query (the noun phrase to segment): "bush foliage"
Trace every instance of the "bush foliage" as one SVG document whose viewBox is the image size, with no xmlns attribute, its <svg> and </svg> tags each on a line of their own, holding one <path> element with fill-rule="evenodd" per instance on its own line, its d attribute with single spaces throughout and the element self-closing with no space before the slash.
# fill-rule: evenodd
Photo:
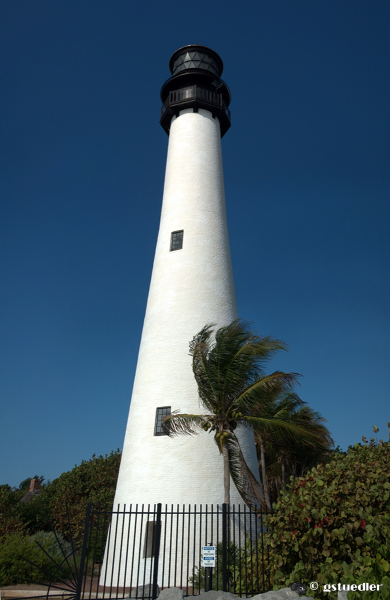
<svg viewBox="0 0 390 600">
<path fill-rule="evenodd" d="M 19 533 L 14 534 L 6 537 L 0 547 L 0 585 L 4 586 L 19 582 L 35 582 L 48 581 L 52 578 L 56 579 L 66 576 L 70 576 L 70 570 L 60 549 L 55 535 L 51 532 L 39 532 L 33 536 L 25 536 Z M 62 548 L 66 555 L 70 554 L 70 545 L 65 542 L 61 535 L 57 536 Z M 57 564 L 62 565 L 59 569 L 55 564 L 42 550 L 42 548 L 56 560 Z M 40 548 L 36 542 L 39 542 Z"/>
<path fill-rule="evenodd" d="M 271 575 L 275 588 L 286 587 L 297 580 L 306 584 L 316 580 L 321 586 L 316 592 L 306 592 L 314 598 L 336 600 L 337 592 L 323 593 L 320 588 L 326 583 L 382 583 L 381 592 L 369 592 L 372 600 L 390 598 L 390 443 L 364 443 L 350 447 L 347 453 L 334 452 L 329 463 L 312 469 L 303 477 L 291 480 L 291 490 L 283 494 L 274 505 L 273 515 L 268 517 L 267 543 L 269 548 L 269 564 L 260 565 L 260 577 Z M 33 534 L 38 534 L 37 538 L 51 553 L 56 552 L 51 534 L 41 531 L 49 528 L 45 511 L 50 514 L 54 528 L 65 540 L 68 535 L 68 507 L 70 524 L 76 545 L 82 541 L 87 503 L 112 505 L 121 456 L 119 450 L 105 457 L 101 456 L 85 461 L 43 488 L 40 494 L 27 503 L 19 502 L 26 492 L 26 488 L 12 489 L 6 485 L 0 486 L 0 586 L 23 580 L 42 580 L 42 572 L 33 568 L 24 558 L 51 572 L 53 566 L 47 563 L 43 553 L 34 542 Z M 253 556 L 244 549 L 232 562 L 235 566 L 234 572 L 229 572 L 229 581 L 236 589 L 244 579 L 240 569 L 253 574 L 254 587 L 259 565 L 253 564 Z M 203 586 L 204 573 L 201 569 L 194 577 L 194 584 Z M 361 592 L 349 592 L 348 600 L 361 599 Z M 229 548 L 229 555 L 237 550 Z M 222 576 L 218 571 L 217 580 Z"/>
<path fill-rule="evenodd" d="M 119 450 L 107 456 L 94 456 L 52 482 L 42 486 L 40 494 L 33 497 L 27 502 L 20 502 L 28 491 L 29 477 L 16 490 L 7 485 L 0 486 L 0 585 L 7 585 L 27 580 L 43 581 L 44 577 L 42 568 L 50 574 L 53 570 L 53 566 L 36 543 L 35 539 L 53 556 L 59 556 L 58 551 L 53 543 L 53 535 L 50 531 L 52 526 L 62 541 L 63 548 L 70 552 L 69 539 L 69 523 L 76 548 L 81 543 L 83 536 L 87 504 L 90 502 L 99 505 L 113 505 L 116 484 L 119 468 L 121 454 Z M 39 568 L 34 568 L 23 557 L 35 563 Z M 104 539 L 98 542 L 104 545 Z"/>
<path fill-rule="evenodd" d="M 50 484 L 46 491 L 46 497 L 49 513 L 55 530 L 63 532 L 66 537 L 68 530 L 68 514 L 73 538 L 76 543 L 81 542 L 83 536 L 87 503 L 91 502 L 96 505 L 109 506 L 113 503 L 121 456 L 119 449 L 105 456 L 93 457 L 88 461 L 83 461 L 71 471 L 64 473 Z"/>
<path fill-rule="evenodd" d="M 24 529 L 24 526 L 16 510 L 22 496 L 20 492 L 14 490 L 8 485 L 0 485 L 0 541 L 6 537 L 13 534 L 22 533 Z"/>
<path fill-rule="evenodd" d="M 390 598 L 390 443 L 375 445 L 372 440 L 370 445 L 357 444 L 349 449 L 347 453 L 335 453 L 330 463 L 313 468 L 304 478 L 292 480 L 292 489 L 281 496 L 274 506 L 274 514 L 268 518 L 271 567 L 274 572 L 275 588 L 285 587 L 297 580 L 307 584 L 316 580 L 320 585 L 319 591 L 307 593 L 318 598 L 337 598 L 337 592 L 331 593 L 321 592 L 322 583 L 382 583 L 381 592 L 370 592 L 370 598 Z M 361 592 L 349 592 L 348 599 L 361 598 Z"/>
<path fill-rule="evenodd" d="M 255 552 L 249 537 L 242 548 L 230 541 L 227 546 L 227 587 L 230 592 L 240 597 L 248 595 L 257 595 L 260 589 L 268 590 L 270 581 L 270 572 L 266 553 L 261 561 L 262 553 L 262 548 L 260 547 L 259 552 Z M 216 566 L 213 570 L 212 575 L 212 589 L 222 590 L 222 544 L 218 543 L 216 550 Z M 205 578 L 206 572 L 204 567 L 195 567 L 193 575 L 189 581 L 193 584 L 194 590 L 198 590 L 205 589 L 206 580 Z"/>
</svg>

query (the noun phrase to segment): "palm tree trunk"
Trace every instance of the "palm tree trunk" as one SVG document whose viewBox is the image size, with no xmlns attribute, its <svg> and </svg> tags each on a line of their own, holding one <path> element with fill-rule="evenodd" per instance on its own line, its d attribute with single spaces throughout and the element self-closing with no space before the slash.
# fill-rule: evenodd
<svg viewBox="0 0 390 600">
<path fill-rule="evenodd" d="M 282 474 L 282 489 L 285 490 L 286 490 L 286 477 L 285 470 L 285 459 L 286 458 L 282 457 L 281 466 Z"/>
<path fill-rule="evenodd" d="M 262 473 L 262 482 L 264 494 L 264 498 L 267 506 L 269 510 L 271 510 L 271 506 L 269 489 L 267 477 L 266 473 L 265 458 L 265 445 L 262 438 L 260 438 L 261 463 Z"/>
<path fill-rule="evenodd" d="M 229 506 L 230 502 L 230 482 L 229 463 L 228 450 L 226 445 L 223 445 L 223 449 L 224 483 L 224 503 L 228 504 Z"/>
</svg>

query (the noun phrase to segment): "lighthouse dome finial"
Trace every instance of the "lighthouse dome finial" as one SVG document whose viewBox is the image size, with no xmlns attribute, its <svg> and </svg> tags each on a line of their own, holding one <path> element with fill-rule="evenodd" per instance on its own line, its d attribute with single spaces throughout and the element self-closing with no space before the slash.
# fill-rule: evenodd
<svg viewBox="0 0 390 600">
<path fill-rule="evenodd" d="M 196 44 L 192 44 L 183 47 L 175 51 L 170 60 L 169 67 L 172 75 L 176 75 L 182 71 L 192 69 L 200 69 L 206 71 L 218 77 L 220 77 L 223 71 L 223 62 L 220 56 L 214 51 L 208 47 Z"/>
</svg>

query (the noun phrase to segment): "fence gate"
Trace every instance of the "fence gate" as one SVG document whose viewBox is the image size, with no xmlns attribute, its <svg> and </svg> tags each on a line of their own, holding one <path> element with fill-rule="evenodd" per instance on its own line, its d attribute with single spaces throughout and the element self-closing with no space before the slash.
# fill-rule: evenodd
<svg viewBox="0 0 390 600">
<path fill-rule="evenodd" d="M 70 541 L 71 551 L 61 548 L 60 558 L 51 557 L 54 567 L 48 584 L 47 571 L 41 576 L 46 579 L 47 591 L 46 596 L 62 596 L 64 600 L 137 598 L 145 600 L 155 600 L 162 588 L 171 587 L 182 588 L 185 596 L 197 595 L 206 589 L 221 590 L 245 597 L 268 591 L 271 586 L 268 553 L 264 537 L 265 526 L 263 520 L 266 513 L 261 509 L 254 511 L 242 505 L 230 506 L 225 504 L 214 506 L 207 505 L 191 506 L 156 505 L 103 508 L 89 504 L 87 508 L 83 538 L 75 542 L 71 532 L 62 532 Z M 215 568 L 203 567 L 203 547 L 208 545 L 215 546 Z"/>
</svg>

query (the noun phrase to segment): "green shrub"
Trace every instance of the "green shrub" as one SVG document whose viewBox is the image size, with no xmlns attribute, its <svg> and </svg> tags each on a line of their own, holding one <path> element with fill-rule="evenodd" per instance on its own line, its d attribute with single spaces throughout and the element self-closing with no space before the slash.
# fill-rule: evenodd
<svg viewBox="0 0 390 600">
<path fill-rule="evenodd" d="M 42 487 L 39 495 L 32 496 L 27 502 L 21 502 L 22 498 L 26 495 L 29 489 L 30 478 L 23 481 L 18 488 L 12 488 L 8 485 L 0 485 L 0 542 L 6 536 L 16 533 L 20 533 L 26 535 L 30 535 L 44 529 L 49 529 L 47 515 L 46 494 L 46 487 L 43 483 L 44 477 L 34 477 L 42 482 Z"/>
<path fill-rule="evenodd" d="M 50 484 L 45 491 L 45 501 L 55 530 L 61 531 L 68 537 L 68 510 L 73 539 L 76 544 L 81 544 L 83 537 L 87 504 L 90 502 L 96 505 L 111 507 L 113 503 L 121 456 L 121 452 L 118 450 L 105 456 L 93 457 L 88 461 L 84 461 L 72 470 L 64 473 Z"/>
<path fill-rule="evenodd" d="M 247 595 L 256 595 L 263 587 L 268 590 L 268 562 L 265 554 L 263 563 L 261 559 L 262 556 L 261 549 L 258 553 L 248 537 L 245 544 L 241 549 L 232 542 L 228 543 L 227 548 L 227 587 L 230 592 L 238 596 Z M 222 545 L 220 542 L 216 548 L 216 566 L 213 570 L 212 577 L 212 590 L 222 590 Z M 194 575 L 190 580 L 195 590 L 205 589 L 205 567 L 195 567 Z"/>
<path fill-rule="evenodd" d="M 22 496 L 21 492 L 13 490 L 8 484 L 0 486 L 0 543 L 7 536 L 17 533 L 22 533 L 24 529 L 23 523 L 16 509 L 19 502 Z"/>
<path fill-rule="evenodd" d="M 237 581 L 236 581 L 239 576 L 240 552 L 238 547 L 233 542 L 227 544 L 227 562 L 228 566 L 227 571 L 227 583 L 229 591 L 233 592 L 236 586 Z M 213 568 L 212 575 L 212 589 L 222 589 L 222 545 L 220 542 L 216 547 L 216 567 Z M 199 569 L 196 565 L 193 577 L 189 580 L 192 584 L 195 590 L 204 589 L 205 587 L 205 574 L 206 572 L 204 566 Z"/>
<path fill-rule="evenodd" d="M 390 444 L 382 442 L 378 445 L 356 445 L 349 448 L 346 454 L 335 454 L 331 462 L 312 469 L 304 479 L 292 480 L 292 490 L 282 495 L 274 507 L 274 514 L 267 518 L 271 568 L 275 571 L 275 588 L 285 587 L 298 580 L 306 584 L 316 580 L 320 585 L 319 591 L 307 593 L 318 598 L 337 598 L 337 592 L 323 593 L 320 586 L 325 583 L 359 583 L 364 582 L 384 584 L 380 592 L 370 592 L 370 599 L 388 599 L 390 595 Z M 347 599 L 361 598 L 361 593 L 350 592 Z"/>
<path fill-rule="evenodd" d="M 19 502 L 15 507 L 14 511 L 23 525 L 23 528 L 26 534 L 32 535 L 43 530 L 50 531 L 50 526 L 48 518 L 48 507 L 47 502 L 46 489 L 42 489 L 39 495 L 34 496 L 27 502 Z"/>
<path fill-rule="evenodd" d="M 61 552 L 55 535 L 51 532 L 39 532 L 33 536 L 27 537 L 18 533 L 8 536 L 4 539 L 4 543 L 0 545 L 0 585 L 4 586 L 17 583 L 30 582 L 38 582 L 47 581 L 61 577 L 70 576 L 70 571 Z M 60 534 L 56 534 L 66 554 L 69 555 L 71 551 L 70 545 L 64 540 Z M 36 542 L 38 542 L 56 562 L 61 564 L 62 570 L 58 569 Z"/>
<path fill-rule="evenodd" d="M 63 557 L 53 534 L 49 531 L 50 527 L 48 516 L 55 531 L 64 533 L 57 534 L 65 551 L 70 554 L 71 548 L 64 538 L 70 541 L 67 508 L 68 507 L 71 530 L 76 549 L 80 548 L 84 532 L 87 505 L 89 502 L 102 506 L 106 505 L 110 508 L 113 502 L 121 455 L 119 449 L 108 456 L 93 457 L 88 461 L 83 461 L 71 471 L 63 474 L 57 479 L 43 487 L 40 493 L 26 502 L 20 502 L 28 490 L 29 478 L 23 481 L 17 490 L 7 485 L 0 486 L 0 585 L 7 585 L 25 580 L 40 582 L 49 580 L 55 574 L 55 566 L 35 542 L 39 542 L 56 561 L 62 561 Z M 101 531 L 96 539 L 90 540 L 89 554 L 100 560 L 103 554 L 109 519 L 106 520 L 105 531 Z M 56 577 L 65 577 L 57 570 Z M 92 520 L 96 524 L 96 513 Z M 63 569 L 68 570 L 64 562 Z"/>
<path fill-rule="evenodd" d="M 56 533 L 45 531 L 40 531 L 35 534 L 29 537 L 30 541 L 44 548 L 48 554 L 56 560 L 64 558 L 64 555 L 69 556 L 72 552 L 72 547 L 70 543 L 66 541 L 61 533 L 57 532 Z"/>
</svg>

